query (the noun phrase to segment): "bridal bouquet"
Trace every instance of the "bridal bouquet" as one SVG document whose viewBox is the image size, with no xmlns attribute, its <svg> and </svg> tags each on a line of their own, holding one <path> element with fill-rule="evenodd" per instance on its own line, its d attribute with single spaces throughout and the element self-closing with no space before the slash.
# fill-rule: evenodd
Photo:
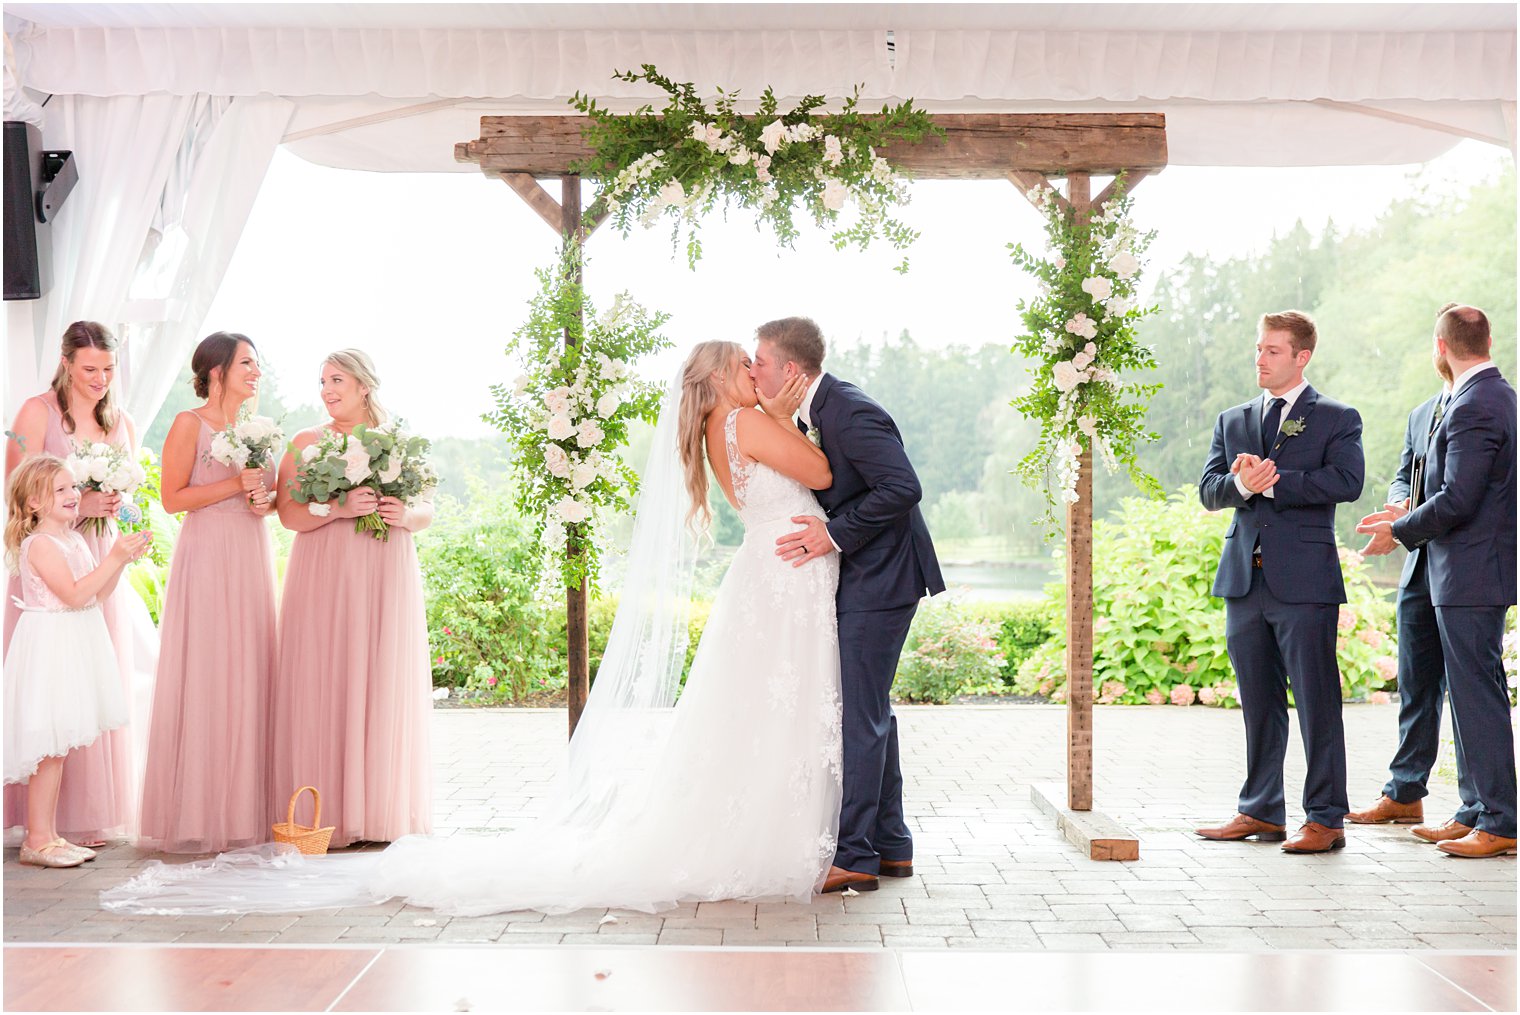
<svg viewBox="0 0 1520 1015">
<path fill-rule="evenodd" d="M 361 488 L 373 489 L 379 496 L 396 498 L 410 505 L 438 485 L 437 475 L 426 456 L 431 442 L 403 431 L 399 422 L 375 427 L 357 426 L 350 435 L 329 431 L 302 451 L 291 450 L 297 461 L 297 473 L 290 487 L 293 501 L 306 504 L 313 515 L 320 517 L 330 514 L 330 501 L 335 498 L 343 505 L 350 491 Z M 377 512 L 355 518 L 355 532 L 367 532 L 378 540 L 389 541 L 389 525 Z"/>
<path fill-rule="evenodd" d="M 285 436 L 278 423 L 268 417 L 251 415 L 245 406 L 239 412 L 235 421 L 213 437 L 207 456 L 209 460 L 234 467 L 240 470 L 252 468 L 262 470 L 270 467 L 274 460 L 274 449 L 285 444 Z"/>
<path fill-rule="evenodd" d="M 96 491 L 126 495 L 126 500 L 130 501 L 130 496 L 147 477 L 147 471 L 127 450 L 104 442 L 89 443 L 76 442 L 72 454 L 64 461 L 81 491 Z M 89 517 L 84 520 L 83 527 L 95 535 L 106 535 L 109 531 L 110 519 L 105 517 Z"/>
</svg>

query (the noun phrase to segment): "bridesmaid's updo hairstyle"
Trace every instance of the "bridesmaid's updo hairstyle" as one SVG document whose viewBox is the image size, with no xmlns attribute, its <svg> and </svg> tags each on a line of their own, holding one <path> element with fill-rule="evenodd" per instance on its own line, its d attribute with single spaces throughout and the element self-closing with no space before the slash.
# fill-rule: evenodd
<svg viewBox="0 0 1520 1015">
<path fill-rule="evenodd" d="M 246 343 L 257 353 L 257 347 L 245 334 L 220 331 L 202 338 L 191 357 L 192 383 L 196 396 L 205 399 L 210 397 L 212 374 L 219 369 L 223 378 L 236 359 L 239 343 Z"/>
<path fill-rule="evenodd" d="M 61 342 L 61 355 L 67 363 L 61 361 L 52 382 L 52 389 L 58 403 L 66 432 L 72 434 L 75 430 L 75 421 L 69 405 L 72 385 L 67 364 L 72 363 L 79 350 L 89 348 L 97 349 L 115 354 L 119 343 L 105 326 L 91 321 L 75 321 L 64 331 Z M 94 416 L 102 431 L 109 434 L 115 425 L 119 414 L 114 383 L 95 407 Z"/>
<path fill-rule="evenodd" d="M 686 518 L 688 526 L 695 520 L 698 531 L 705 531 L 712 521 L 708 502 L 708 481 L 705 448 L 705 432 L 708 415 L 720 404 L 725 389 L 728 371 L 736 369 L 745 350 L 737 343 L 726 341 L 706 341 L 695 346 L 689 355 L 682 372 L 682 388 L 678 419 L 678 448 L 691 501 Z"/>
<path fill-rule="evenodd" d="M 381 426 L 389 420 L 389 414 L 378 399 L 380 383 L 374 363 L 367 354 L 355 347 L 336 351 L 325 357 L 323 362 L 337 367 L 361 385 L 369 389 L 364 399 L 371 426 Z"/>
<path fill-rule="evenodd" d="M 42 453 L 27 458 L 14 469 L 8 483 L 6 499 L 7 515 L 4 532 L 5 564 L 11 575 L 19 572 L 19 551 L 21 544 L 40 524 L 42 514 L 31 505 L 33 501 L 50 506 L 54 478 L 59 471 L 67 471 L 64 461 L 50 454 Z"/>
</svg>

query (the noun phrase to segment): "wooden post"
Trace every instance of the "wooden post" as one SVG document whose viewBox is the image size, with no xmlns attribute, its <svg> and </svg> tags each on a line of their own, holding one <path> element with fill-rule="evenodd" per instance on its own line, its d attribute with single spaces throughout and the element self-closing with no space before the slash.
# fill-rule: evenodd
<svg viewBox="0 0 1520 1015">
<path fill-rule="evenodd" d="M 1093 466 L 1092 450 L 1090 446 L 1080 454 L 1076 502 L 1067 506 L 1065 533 L 1067 546 L 1066 565 L 1066 614 L 1068 638 L 1065 657 L 1068 701 L 1067 790 L 1068 806 L 1075 811 L 1091 811 L 1093 804 L 1093 655 L 1093 595 L 1092 582 Z M 1078 225 L 1087 222 L 1091 204 L 1090 176 L 1075 171 L 1068 176 L 1070 202 Z"/>
<path fill-rule="evenodd" d="M 588 581 L 583 577 L 578 586 L 566 589 L 567 657 L 567 694 L 569 735 L 573 736 L 589 693 Z M 581 182 L 579 175 L 567 175 L 561 178 L 561 219 L 563 243 L 580 247 L 586 238 L 582 231 Z M 573 526 L 566 552 L 573 556 L 579 552 L 575 542 L 580 526 Z M 576 343 L 573 333 L 567 328 L 565 332 L 565 344 L 568 349 Z M 582 283 L 581 269 L 577 261 L 575 283 Z"/>
</svg>

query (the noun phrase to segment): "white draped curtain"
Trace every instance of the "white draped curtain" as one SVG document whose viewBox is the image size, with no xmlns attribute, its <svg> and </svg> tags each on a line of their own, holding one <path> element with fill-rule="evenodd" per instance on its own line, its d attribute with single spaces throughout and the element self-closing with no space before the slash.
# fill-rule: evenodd
<svg viewBox="0 0 1520 1015">
<path fill-rule="evenodd" d="M 43 140 L 47 147 L 73 150 L 80 181 L 49 228 L 51 235 L 51 285 L 41 300 L 7 302 L 6 420 L 24 398 L 44 388 L 56 369 L 59 336 L 70 321 L 100 320 L 125 340 L 119 379 L 129 411 L 144 429 L 157 411 L 186 358 L 226 268 L 293 107 L 287 99 L 152 95 L 113 96 L 59 95 L 46 104 Z"/>
</svg>

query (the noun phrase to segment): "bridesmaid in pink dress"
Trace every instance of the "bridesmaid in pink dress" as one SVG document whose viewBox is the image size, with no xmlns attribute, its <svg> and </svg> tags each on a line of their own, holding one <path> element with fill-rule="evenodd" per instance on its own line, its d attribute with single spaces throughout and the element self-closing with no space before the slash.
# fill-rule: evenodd
<svg viewBox="0 0 1520 1015">
<path fill-rule="evenodd" d="M 406 834 L 431 832 L 431 781 L 429 739 L 431 683 L 421 577 L 412 534 L 432 522 L 432 504 L 407 505 L 359 488 L 321 515 L 281 493 L 277 501 L 281 523 L 297 533 L 288 564 L 280 611 L 280 646 L 272 699 L 271 806 L 283 821 L 291 792 L 308 784 L 322 794 L 322 823 L 334 825 L 333 848 L 363 841 L 388 842 Z M 322 365 L 320 396 L 331 418 L 325 429 L 347 434 L 358 424 L 375 425 L 387 419 L 378 399 L 379 381 L 367 354 L 351 349 L 331 354 Z M 376 512 L 392 526 L 388 542 L 354 530 L 354 518 Z M 294 458 L 287 453 L 280 464 L 279 489 L 283 492 L 296 474 Z M 297 452 L 318 440 L 324 427 L 302 431 L 292 439 Z M 309 820 L 304 810 L 297 810 L 297 821 Z"/>
<path fill-rule="evenodd" d="M 95 322 L 81 321 L 71 324 L 63 333 L 60 363 L 50 390 L 24 401 L 10 430 L 22 441 L 6 439 L 6 476 L 27 456 L 43 451 L 65 459 L 74 451 L 74 442 L 102 442 L 124 447 L 135 457 L 138 445 L 134 423 L 122 408 L 113 384 L 118 343 L 107 328 Z M 57 828 L 68 840 L 87 846 L 102 846 L 107 838 L 130 837 L 136 830 L 136 791 L 129 725 L 108 731 L 89 746 L 70 752 L 65 762 L 62 790 L 57 808 Z M 97 560 L 104 560 L 118 534 L 114 516 L 123 498 L 92 491 L 81 494 L 79 531 Z M 129 714 L 132 700 L 133 634 L 123 598 L 138 594 L 123 580 L 100 604 L 116 651 Z M 4 822 L 6 829 L 26 824 L 26 786 L 13 784 L 4 790 Z M 11 578 L 4 606 L 4 641 L 7 646 L 19 615 L 11 597 L 20 595 L 19 579 Z M 91 518 L 106 518 L 106 532 L 100 533 L 83 522 Z"/>
<path fill-rule="evenodd" d="M 161 498 L 166 512 L 187 512 L 174 550 L 160 627 L 160 649 L 143 786 L 140 845 L 174 853 L 209 853 L 264 842 L 270 838 L 268 775 L 268 698 L 275 661 L 275 584 L 270 539 L 263 519 L 273 511 L 274 468 L 240 470 L 207 457 L 213 436 L 236 420 L 239 409 L 256 395 L 261 373 L 254 344 L 243 335 L 219 332 L 202 339 L 191 360 L 195 392 L 206 404 L 176 416 L 163 448 Z"/>
</svg>

